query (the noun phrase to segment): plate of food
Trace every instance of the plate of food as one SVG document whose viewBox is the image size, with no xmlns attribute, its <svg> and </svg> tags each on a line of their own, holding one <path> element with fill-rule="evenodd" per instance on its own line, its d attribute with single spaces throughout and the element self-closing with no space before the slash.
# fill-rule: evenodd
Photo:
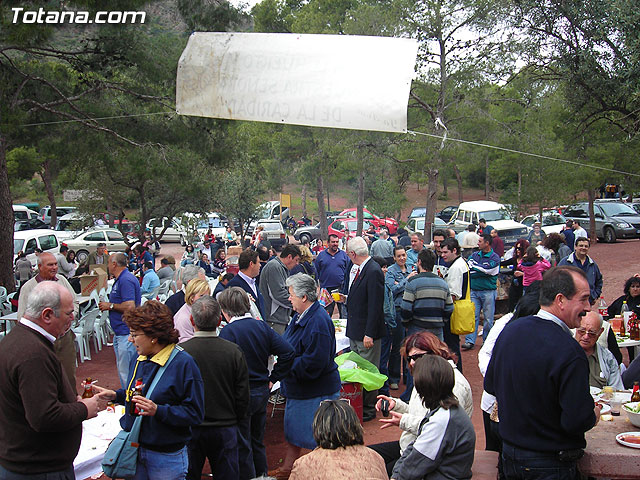
<svg viewBox="0 0 640 480">
<path fill-rule="evenodd" d="M 618 434 L 616 437 L 617 442 L 625 446 L 633 448 L 640 449 L 640 432 L 627 432 Z"/>
</svg>

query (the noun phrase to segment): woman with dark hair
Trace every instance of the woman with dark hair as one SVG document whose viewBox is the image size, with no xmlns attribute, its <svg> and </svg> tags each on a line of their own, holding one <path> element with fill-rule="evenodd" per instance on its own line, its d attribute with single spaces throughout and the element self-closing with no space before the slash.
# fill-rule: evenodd
<svg viewBox="0 0 640 480">
<path fill-rule="evenodd" d="M 423 403 L 416 389 L 414 387 L 408 404 L 397 398 L 383 395 L 379 395 L 375 410 L 382 411 L 382 400 L 387 400 L 390 416 L 389 420 L 384 418 L 379 421 L 386 424 L 380 428 L 386 428 L 393 425 L 399 427 L 402 431 L 399 441 L 376 444 L 369 447 L 381 455 L 386 463 L 387 471 L 390 476 L 396 462 L 416 438 L 422 421 L 430 411 Z M 458 399 L 464 410 L 470 418 L 473 412 L 471 387 L 466 379 L 455 367 L 454 357 L 450 352 L 446 344 L 438 339 L 434 334 L 426 331 L 421 331 L 407 337 L 401 349 L 401 356 L 407 360 L 409 369 L 412 373 L 417 360 L 425 356 L 438 356 L 448 361 L 455 379 L 455 385 L 452 391 Z"/>
<path fill-rule="evenodd" d="M 515 274 L 518 263 L 522 260 L 526 253 L 526 252 L 530 245 L 526 239 L 519 239 L 514 246 L 506 255 L 511 255 L 509 258 L 501 262 L 501 266 L 512 267 L 512 275 Z M 522 280 L 514 276 L 508 291 L 508 307 L 509 311 L 513 311 L 518 301 L 522 297 L 523 291 Z"/>
<path fill-rule="evenodd" d="M 470 418 L 459 406 L 454 392 L 455 376 L 447 361 L 435 355 L 427 355 L 419 359 L 415 364 L 413 372 L 414 378 L 414 385 L 428 413 L 420 423 L 416 440 L 409 445 L 395 465 L 391 477 L 395 479 L 421 479 L 425 480 L 450 478 L 462 480 L 471 479 L 475 445 L 475 433 Z"/>
<path fill-rule="evenodd" d="M 221 248 L 216 251 L 214 258 L 213 266 L 211 268 L 213 273 L 218 276 L 226 270 L 226 253 L 224 248 Z"/>
<path fill-rule="evenodd" d="M 196 253 L 192 244 L 188 244 L 185 249 L 185 251 L 182 256 L 181 262 L 181 266 L 184 266 L 190 264 L 194 264 L 196 260 Z"/>
<path fill-rule="evenodd" d="M 566 245 L 564 235 L 560 233 L 550 233 L 542 242 L 542 246 L 547 250 L 551 252 L 551 258 L 550 262 L 551 266 L 555 266 L 563 259 L 567 257 L 571 254 L 571 249 Z"/>
<path fill-rule="evenodd" d="M 623 302 L 626 301 L 629 308 L 640 317 L 640 277 L 634 276 L 626 280 L 623 291 L 625 293 L 610 304 L 608 308 L 608 319 L 621 314 Z M 621 364 L 622 360 L 622 354 L 616 355 L 612 343 L 611 338 L 613 338 L 613 343 L 617 346 L 615 339 L 615 335 L 609 327 L 609 332 L 605 338 L 607 338 L 607 344 L 602 346 L 607 346 Z M 630 347 L 628 350 L 630 362 L 634 360 L 634 347 Z M 602 338 L 608 332 L 603 332 Z M 598 342 L 602 343 L 600 338 Z"/>
<path fill-rule="evenodd" d="M 281 382 L 282 392 L 286 399 L 284 419 L 284 429 L 287 447 L 284 462 L 275 470 L 268 474 L 280 480 L 288 480 L 294 461 L 299 457 L 302 448 L 314 449 L 317 445 L 313 435 L 312 425 L 315 412 L 322 400 L 337 399 L 341 388 L 340 378 L 334 358 L 336 349 L 335 336 L 335 328 L 327 312 L 317 300 L 317 286 L 314 279 L 306 274 L 299 273 L 286 279 L 286 285 L 289 290 L 289 300 L 296 313 L 289 323 L 283 336 L 288 341 L 296 353 L 290 372 Z"/>
<path fill-rule="evenodd" d="M 314 416 L 313 423 L 313 435 L 318 447 L 308 454 L 301 457 L 295 462 L 290 476 L 290 480 L 341 480 L 346 478 L 374 480 L 389 480 L 383 459 L 372 450 L 364 446 L 363 429 L 354 410 L 346 400 L 326 400 L 321 403 Z"/>
<path fill-rule="evenodd" d="M 115 391 L 93 385 L 94 393 L 103 393 L 103 398 L 125 405 L 125 415 L 119 420 L 124 431 L 130 431 L 137 414 L 143 417 L 140 429 L 138 461 L 134 480 L 160 479 L 169 480 L 186 478 L 188 459 L 186 445 L 191 436 L 191 427 L 200 424 L 204 418 L 204 389 L 200 372 L 193 358 L 177 345 L 178 333 L 173 324 L 173 318 L 168 307 L 157 301 L 153 300 L 126 312 L 122 317 L 130 330 L 129 341 L 134 344 L 139 356 L 136 362 L 131 364 L 128 387 Z M 147 399 L 146 394 L 160 368 L 166 365 L 165 371 Z M 170 359 L 175 349 L 177 354 Z"/>
</svg>

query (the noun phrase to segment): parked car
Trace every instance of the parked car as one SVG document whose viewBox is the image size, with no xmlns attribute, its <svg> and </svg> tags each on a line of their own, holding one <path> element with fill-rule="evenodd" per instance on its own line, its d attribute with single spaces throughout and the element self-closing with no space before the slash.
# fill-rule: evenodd
<svg viewBox="0 0 640 480">
<path fill-rule="evenodd" d="M 288 243 L 288 236 L 280 221 L 276 219 L 265 219 L 257 221 L 257 227 L 262 226 L 267 235 L 267 239 L 278 252 L 282 247 Z"/>
<path fill-rule="evenodd" d="M 414 207 L 411 211 L 408 217 L 408 219 L 420 217 L 425 217 L 426 215 L 426 207 Z"/>
<path fill-rule="evenodd" d="M 56 235 L 60 241 L 75 237 L 93 225 L 93 221 L 90 217 L 82 216 L 77 212 L 73 212 L 59 217 L 56 225 L 54 229 Z"/>
<path fill-rule="evenodd" d="M 480 219 L 484 218 L 489 225 L 497 230 L 506 247 L 511 246 L 515 244 L 518 239 L 527 237 L 529 231 L 527 227 L 521 223 L 514 221 L 504 205 L 496 202 L 488 201 L 471 201 L 460 204 L 457 211 L 452 217 L 449 225 L 457 232 L 464 230 L 472 223 L 477 225 Z"/>
<path fill-rule="evenodd" d="M 185 228 L 180 238 L 181 245 L 186 246 L 188 242 L 192 239 L 194 229 L 197 231 L 198 241 L 203 240 L 205 234 L 211 229 L 212 233 L 215 237 L 222 237 L 226 231 L 228 223 L 226 217 L 215 212 L 211 212 L 206 214 L 200 214 L 188 213 L 184 214 L 180 224 Z"/>
<path fill-rule="evenodd" d="M 543 211 L 542 218 L 542 229 L 547 235 L 551 233 L 560 233 L 563 229 L 566 223 L 566 218 L 555 210 L 549 210 L 547 211 Z M 533 228 L 533 224 L 539 220 L 539 214 L 526 216 L 521 221 L 521 223 L 527 226 L 531 231 Z"/>
<path fill-rule="evenodd" d="M 383 227 L 387 229 L 389 233 L 393 235 L 397 233 L 398 226 L 398 222 L 393 218 L 388 217 L 384 218 L 381 218 L 371 213 L 368 209 L 364 208 L 363 211 L 363 216 L 364 220 L 374 225 L 378 229 Z M 339 216 L 342 216 L 352 218 L 357 218 L 357 208 L 350 208 L 342 211 Z"/>
<path fill-rule="evenodd" d="M 83 263 L 89 254 L 96 251 L 98 243 L 105 243 L 108 252 L 124 252 L 127 246 L 122 233 L 118 230 L 113 228 L 105 228 L 99 227 L 93 228 L 73 238 L 64 241 L 63 244 L 76 251 L 76 258 L 79 263 Z"/>
<path fill-rule="evenodd" d="M 613 243 L 619 238 L 627 239 L 632 238 L 640 238 L 640 214 L 627 204 L 617 200 L 595 200 L 594 205 L 594 212 L 596 227 L 596 236 L 608 243 Z M 580 202 L 565 209 L 564 214 L 566 218 L 573 220 L 579 220 L 582 227 L 588 230 L 589 226 L 589 215 L 588 202 Z"/>
<path fill-rule="evenodd" d="M 454 215 L 458 208 L 458 207 L 459 206 L 451 205 L 446 207 L 440 211 L 436 213 L 436 216 L 443 220 L 445 222 L 449 222 L 452 216 Z"/>
<path fill-rule="evenodd" d="M 37 229 L 45 229 L 49 227 L 46 224 L 37 218 L 31 218 L 31 219 L 15 221 L 14 226 L 14 231 L 21 231 Z"/>
<path fill-rule="evenodd" d="M 415 218 L 410 218 L 405 227 L 405 228 L 410 235 L 416 232 L 424 233 L 425 223 L 425 217 L 417 217 Z M 447 223 L 438 217 L 434 217 L 434 223 L 435 229 L 440 228 L 448 228 Z"/>
<path fill-rule="evenodd" d="M 157 236 L 165 230 L 160 241 L 167 242 L 181 242 L 185 238 L 187 233 L 180 220 L 175 218 L 170 220 L 166 217 L 162 217 L 162 219 L 153 218 L 148 221 L 147 228 L 151 230 L 153 234 Z"/>
<path fill-rule="evenodd" d="M 338 238 L 343 238 L 345 234 L 345 228 L 348 228 L 350 232 L 350 237 L 354 236 L 357 229 L 357 219 L 353 219 L 341 217 L 334 220 L 328 224 L 328 235 L 334 234 L 338 236 Z M 294 238 L 302 243 L 309 243 L 313 240 L 321 238 L 321 234 L 320 223 L 315 224 L 317 225 L 298 228 L 294 234 Z M 363 231 L 367 230 L 371 225 L 368 221 L 363 221 Z"/>
<path fill-rule="evenodd" d="M 51 219 L 51 206 L 47 205 L 41 209 L 39 213 L 39 217 L 45 224 L 50 225 Z M 76 207 L 66 206 L 60 206 L 56 208 L 56 216 L 59 218 L 63 216 L 76 210 Z"/>
<path fill-rule="evenodd" d="M 27 220 L 35 218 L 38 218 L 38 212 L 34 211 L 23 205 L 13 205 L 14 220 L 16 221 Z"/>
<path fill-rule="evenodd" d="M 40 248 L 43 252 L 58 253 L 60 244 L 56 236 L 52 230 L 48 229 L 42 229 L 38 230 L 30 230 L 14 232 L 14 263 L 19 251 L 24 251 L 33 266 L 36 267 L 37 263 L 37 257 L 35 253 L 35 248 Z"/>
<path fill-rule="evenodd" d="M 640 202 L 633 202 L 629 204 L 634 210 L 640 214 Z"/>
</svg>

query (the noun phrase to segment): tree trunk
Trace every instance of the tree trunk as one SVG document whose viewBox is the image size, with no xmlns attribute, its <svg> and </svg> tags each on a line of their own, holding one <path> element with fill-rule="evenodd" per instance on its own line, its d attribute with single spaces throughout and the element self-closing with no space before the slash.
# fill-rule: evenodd
<svg viewBox="0 0 640 480">
<path fill-rule="evenodd" d="M 589 222 L 589 237 L 594 244 L 597 240 L 596 229 L 596 225 L 594 213 L 595 190 L 590 187 L 587 189 L 588 195 Z"/>
<path fill-rule="evenodd" d="M 328 240 L 328 226 L 325 207 L 324 202 L 324 179 L 322 174 L 318 174 L 316 178 L 317 179 L 316 188 L 316 193 L 318 209 L 320 217 L 319 222 L 320 220 L 321 239 L 324 241 Z"/>
<path fill-rule="evenodd" d="M 458 196 L 458 204 L 463 203 L 463 186 L 462 177 L 459 169 L 456 163 L 453 163 L 453 168 L 456 179 L 457 184 Z"/>
<path fill-rule="evenodd" d="M 15 277 L 13 271 L 13 260 L 14 252 L 13 248 L 14 220 L 12 201 L 8 176 L 6 158 L 6 140 L 0 131 L 0 231 L 4 232 L 0 237 L 0 284 L 6 287 L 8 293 L 15 292 Z"/>
<path fill-rule="evenodd" d="M 301 200 L 302 216 L 306 218 L 307 212 L 307 204 L 306 206 L 307 198 L 307 188 L 306 184 L 303 184 L 302 187 L 301 196 Z"/>
<path fill-rule="evenodd" d="M 51 207 L 50 212 L 50 223 L 51 229 L 55 227 L 57 223 L 57 213 L 55 196 L 54 194 L 51 176 L 51 166 L 48 159 L 43 162 L 42 178 L 45 188 L 46 193 Z"/>
<path fill-rule="evenodd" d="M 521 165 L 519 165 L 518 170 L 517 180 L 518 184 L 517 191 L 517 195 L 518 209 L 520 210 L 522 207 L 521 199 L 522 189 L 522 170 Z"/>
<path fill-rule="evenodd" d="M 485 158 L 485 200 L 489 200 L 490 198 L 490 187 L 489 166 L 489 158 L 487 155 Z"/>
<path fill-rule="evenodd" d="M 424 228 L 425 244 L 431 241 L 432 230 L 437 206 L 437 181 L 439 172 L 437 168 L 430 168 L 427 172 L 428 183 L 426 209 L 425 226 Z"/>
<path fill-rule="evenodd" d="M 363 230 L 363 219 L 364 197 L 364 186 L 365 176 L 364 165 L 360 171 L 358 177 L 358 186 L 357 209 L 357 236 L 362 236 Z"/>
<path fill-rule="evenodd" d="M 330 204 L 330 197 L 329 186 L 329 182 L 327 182 L 326 186 L 327 204 L 327 211 L 331 211 Z"/>
<path fill-rule="evenodd" d="M 444 198 L 448 198 L 448 186 L 447 175 L 445 174 L 443 174 L 442 178 L 443 192 L 443 196 Z"/>
</svg>

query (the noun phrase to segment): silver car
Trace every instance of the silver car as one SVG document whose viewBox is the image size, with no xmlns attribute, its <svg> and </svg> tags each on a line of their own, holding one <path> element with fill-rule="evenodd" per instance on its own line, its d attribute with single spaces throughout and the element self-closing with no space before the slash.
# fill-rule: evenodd
<svg viewBox="0 0 640 480">
<path fill-rule="evenodd" d="M 615 200 L 611 201 L 607 200 L 596 200 L 594 203 L 594 212 L 596 227 L 596 234 L 598 238 L 603 240 L 608 243 L 614 243 L 618 238 L 625 239 L 640 238 L 640 214 L 628 205 L 622 202 Z M 565 209 L 563 213 L 566 218 L 579 221 L 581 226 L 587 230 L 589 229 L 589 213 L 588 202 L 583 202 L 572 205 Z"/>
</svg>

